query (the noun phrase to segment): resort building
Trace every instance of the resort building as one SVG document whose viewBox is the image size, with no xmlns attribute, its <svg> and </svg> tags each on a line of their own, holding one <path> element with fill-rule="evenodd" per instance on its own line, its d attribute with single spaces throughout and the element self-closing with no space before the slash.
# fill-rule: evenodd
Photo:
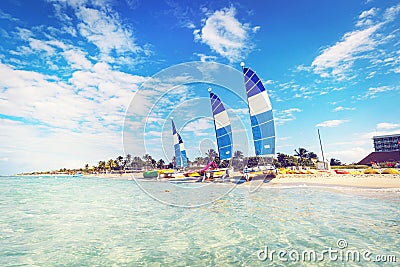
<svg viewBox="0 0 400 267">
<path fill-rule="evenodd" d="M 393 135 L 374 136 L 373 139 L 374 144 L 375 152 L 397 151 L 399 151 L 400 143 L 400 134 L 395 134 Z"/>
<path fill-rule="evenodd" d="M 366 165 L 371 165 L 372 163 L 395 162 L 400 162 L 400 134 L 395 134 L 393 135 L 373 136 L 373 140 L 375 152 L 371 153 L 359 162 L 359 164 Z"/>
</svg>

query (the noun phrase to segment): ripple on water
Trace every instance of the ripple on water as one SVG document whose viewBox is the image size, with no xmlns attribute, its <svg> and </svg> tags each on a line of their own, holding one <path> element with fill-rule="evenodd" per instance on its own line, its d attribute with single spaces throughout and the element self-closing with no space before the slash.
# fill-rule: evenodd
<svg viewBox="0 0 400 267">
<path fill-rule="evenodd" d="M 256 252 L 267 245 L 272 249 L 314 249 L 320 251 L 329 247 L 335 248 L 338 239 L 345 238 L 350 248 L 371 250 L 374 254 L 394 253 L 400 250 L 399 238 L 400 228 L 399 195 L 397 191 L 351 190 L 347 189 L 311 187 L 263 188 L 251 194 L 248 188 L 239 186 L 214 202 L 197 208 L 172 207 L 161 203 L 145 194 L 133 181 L 98 179 L 44 177 L 40 179 L 32 177 L 20 178 L 0 178 L 0 215 L 0 266 L 24 265 L 51 266 L 57 265 L 79 266 L 86 265 L 109 266 L 171 265 L 178 266 L 228 265 L 243 266 L 265 266 L 266 262 L 258 261 Z M 156 192 L 165 192 L 165 183 L 149 182 L 145 185 Z M 226 191 L 222 185 L 208 187 L 211 197 Z"/>
</svg>

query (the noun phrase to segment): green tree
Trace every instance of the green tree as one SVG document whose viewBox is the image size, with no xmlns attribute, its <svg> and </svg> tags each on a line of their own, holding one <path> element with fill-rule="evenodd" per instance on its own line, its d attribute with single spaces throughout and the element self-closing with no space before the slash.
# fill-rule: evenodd
<svg viewBox="0 0 400 267">
<path fill-rule="evenodd" d="M 165 164 L 165 161 L 162 159 L 160 159 L 157 163 L 157 168 L 161 169 L 162 167 L 163 169 L 163 165 Z"/>
<path fill-rule="evenodd" d="M 138 156 L 134 156 L 132 160 L 132 167 L 136 169 L 138 169 L 142 168 L 144 163 L 143 163 L 142 159 Z"/>
<path fill-rule="evenodd" d="M 124 165 L 123 167 L 125 168 L 127 166 L 131 166 L 132 160 L 132 156 L 131 154 L 127 154 L 124 161 L 123 165 Z"/>
<path fill-rule="evenodd" d="M 302 166 L 304 160 L 307 156 L 308 151 L 304 148 L 299 148 L 297 151 L 295 148 L 294 152 L 295 150 L 295 156 L 299 157 L 299 162 Z"/>
<path fill-rule="evenodd" d="M 88 173 L 89 171 L 89 164 L 85 164 L 85 170 L 84 168 L 85 173 Z"/>
<path fill-rule="evenodd" d="M 121 156 L 118 156 L 115 160 L 116 165 L 117 165 L 116 167 L 121 169 L 121 168 L 123 164 L 123 158 L 124 160 L 123 156 L 119 155 Z"/>
<path fill-rule="evenodd" d="M 105 161 L 99 161 L 98 165 L 98 169 L 101 171 L 104 171 L 105 169 L 105 164 L 106 166 Z"/>
<path fill-rule="evenodd" d="M 201 157 L 196 157 L 193 163 L 196 164 L 197 167 L 199 167 L 199 166 L 204 164 L 204 159 Z"/>
<path fill-rule="evenodd" d="M 342 165 L 341 161 L 339 159 L 331 158 L 330 163 L 331 166 L 338 166 Z"/>
<path fill-rule="evenodd" d="M 109 159 L 105 165 L 105 168 L 111 171 L 112 170 L 113 170 L 117 167 L 117 163 L 112 159 Z"/>
<path fill-rule="evenodd" d="M 153 158 L 148 154 L 144 154 L 142 158 L 144 159 L 146 163 L 145 165 L 146 167 L 151 166 L 152 166 L 152 162 Z"/>
<path fill-rule="evenodd" d="M 217 158 L 218 154 L 214 149 L 209 149 L 206 153 L 207 158 L 207 162 L 210 162 L 214 160 L 216 156 Z"/>
<path fill-rule="evenodd" d="M 281 153 L 277 153 L 277 158 L 278 164 L 275 164 L 279 167 L 286 167 L 290 166 L 289 163 L 289 155 L 288 155 Z"/>
<path fill-rule="evenodd" d="M 238 150 L 234 152 L 232 161 L 233 167 L 238 169 L 242 169 L 244 166 L 243 160 L 244 156 L 243 152 L 239 150 Z"/>
<path fill-rule="evenodd" d="M 310 151 L 310 152 L 307 153 L 306 157 L 309 159 L 318 159 L 318 157 L 315 153 Z"/>
</svg>

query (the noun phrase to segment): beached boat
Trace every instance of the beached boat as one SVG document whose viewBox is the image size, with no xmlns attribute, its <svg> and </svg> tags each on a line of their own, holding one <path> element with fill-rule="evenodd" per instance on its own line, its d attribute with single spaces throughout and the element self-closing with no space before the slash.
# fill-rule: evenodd
<svg viewBox="0 0 400 267">
<path fill-rule="evenodd" d="M 143 178 L 157 178 L 158 176 L 158 170 L 151 170 L 143 172 Z"/>
<path fill-rule="evenodd" d="M 172 117 L 171 119 L 172 129 L 174 149 L 175 159 L 174 166 L 175 170 L 169 169 L 153 170 L 144 172 L 143 175 L 144 178 L 155 178 L 159 179 L 164 178 L 181 178 L 185 177 L 181 170 L 187 167 L 188 162 L 187 161 L 186 151 L 184 147 L 183 141 L 181 137 L 177 131 Z"/>
<path fill-rule="evenodd" d="M 171 179 L 176 178 L 181 178 L 185 177 L 184 173 L 182 170 L 187 167 L 188 163 L 187 158 L 186 151 L 184 147 L 183 141 L 180 135 L 177 131 L 174 123 L 173 118 L 171 118 L 172 132 L 173 136 L 173 140 L 175 159 L 174 166 L 175 170 L 159 170 L 158 173 L 158 179 L 165 178 Z"/>
<path fill-rule="evenodd" d="M 342 170 L 336 169 L 333 171 L 337 174 L 350 174 L 350 172 L 345 170 Z"/>
<path fill-rule="evenodd" d="M 244 67 L 244 62 L 240 63 L 242 67 L 250 117 L 255 151 L 255 155 L 257 158 L 257 166 L 247 166 L 243 171 L 243 175 L 247 180 L 273 178 L 277 176 L 277 170 L 273 164 L 273 158 L 275 154 L 275 129 L 271 103 L 266 90 L 260 79 L 254 71 L 249 68 Z"/>
<path fill-rule="evenodd" d="M 179 170 L 180 169 L 186 168 L 188 163 L 187 160 L 186 150 L 185 150 L 182 138 L 181 137 L 177 131 L 174 123 L 172 118 L 171 117 L 172 128 L 175 157 L 175 169 Z"/>
<path fill-rule="evenodd" d="M 216 138 L 218 149 L 218 153 L 220 161 L 226 160 L 230 160 L 232 157 L 232 133 L 231 124 L 229 119 L 228 114 L 220 98 L 209 88 L 208 91 L 209 93 L 212 111 Z M 213 180 L 220 179 L 224 182 L 225 178 L 232 177 L 233 173 L 233 168 L 208 168 L 204 170 L 204 178 Z"/>
<path fill-rule="evenodd" d="M 172 178 L 174 175 L 175 171 L 172 169 L 160 169 L 162 170 L 158 170 L 158 177 L 161 178 Z"/>
</svg>

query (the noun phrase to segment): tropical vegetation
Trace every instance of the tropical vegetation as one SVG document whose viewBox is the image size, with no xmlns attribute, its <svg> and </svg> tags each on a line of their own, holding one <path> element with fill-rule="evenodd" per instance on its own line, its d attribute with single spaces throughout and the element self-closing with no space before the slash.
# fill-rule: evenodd
<svg viewBox="0 0 400 267">
<path fill-rule="evenodd" d="M 95 165 L 91 166 L 89 164 L 85 164 L 83 168 L 75 169 L 69 169 L 63 168 L 59 170 L 55 171 L 40 172 L 41 173 L 64 173 L 68 174 L 77 173 L 111 173 L 109 172 L 120 173 L 130 171 L 140 171 L 154 169 L 160 169 L 173 168 L 175 161 L 175 157 L 172 158 L 171 162 L 167 163 L 162 159 L 155 160 L 149 153 L 142 156 L 132 156 L 130 153 L 125 156 L 117 156 L 115 159 L 101 160 Z M 210 149 L 205 153 L 205 157 L 197 157 L 192 161 L 188 158 L 188 164 L 190 168 L 201 168 L 210 162 L 213 161 L 221 167 L 227 167 L 231 165 L 238 170 L 242 169 L 246 166 L 253 166 L 263 162 L 259 162 L 265 160 L 264 158 L 250 157 L 245 157 L 243 152 L 239 150 L 233 152 L 233 156 L 231 161 L 224 160 L 220 161 L 217 150 Z M 267 163 L 273 163 L 277 167 L 304 166 L 314 166 L 318 158 L 315 153 L 304 148 L 301 147 L 294 150 L 294 154 L 290 155 L 282 153 L 277 153 L 277 157 L 273 161 Z M 332 158 L 330 162 L 332 166 L 338 166 L 342 165 L 340 160 Z"/>
</svg>

